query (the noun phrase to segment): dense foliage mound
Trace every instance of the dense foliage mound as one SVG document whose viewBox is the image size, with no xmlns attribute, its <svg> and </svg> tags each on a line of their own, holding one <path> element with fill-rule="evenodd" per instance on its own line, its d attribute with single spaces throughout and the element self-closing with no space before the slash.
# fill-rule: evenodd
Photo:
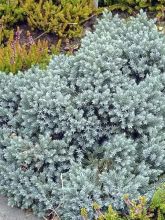
<svg viewBox="0 0 165 220">
<path fill-rule="evenodd" d="M 60 214 L 62 219 L 80 219 L 80 207 L 87 208 L 91 220 L 93 215 L 91 204 L 94 200 L 104 207 L 110 204 L 117 209 L 124 209 L 123 195 L 128 194 L 135 199 L 141 194 L 151 197 L 155 186 L 163 177 L 165 169 L 165 88 L 165 36 L 158 32 L 153 20 L 147 20 L 146 14 L 142 13 L 135 18 L 131 18 L 127 21 L 112 16 L 108 13 L 104 13 L 102 20 L 98 21 L 95 32 L 89 34 L 83 39 L 81 49 L 73 56 L 56 56 L 50 63 L 47 70 L 29 69 L 25 75 L 20 73 L 16 76 L 0 74 L 0 192 L 8 196 L 10 204 L 19 206 L 23 208 L 30 208 L 36 213 L 41 216 L 54 209 Z"/>
</svg>

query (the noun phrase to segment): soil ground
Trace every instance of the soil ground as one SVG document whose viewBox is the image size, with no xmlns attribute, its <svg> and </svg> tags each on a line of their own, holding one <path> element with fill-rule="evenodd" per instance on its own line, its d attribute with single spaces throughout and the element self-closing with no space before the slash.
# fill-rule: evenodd
<svg viewBox="0 0 165 220">
<path fill-rule="evenodd" d="M 7 199 L 1 196 L 0 197 L 0 220 L 43 220 L 41 219 L 40 219 L 34 216 L 30 213 L 29 213 L 17 208 L 12 208 L 7 205 Z"/>
</svg>

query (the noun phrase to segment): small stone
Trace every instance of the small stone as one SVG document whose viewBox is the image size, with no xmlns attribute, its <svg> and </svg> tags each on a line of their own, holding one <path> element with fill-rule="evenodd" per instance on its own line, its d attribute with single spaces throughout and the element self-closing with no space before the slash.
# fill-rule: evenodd
<svg viewBox="0 0 165 220">
<path fill-rule="evenodd" d="M 162 25 L 161 27 L 160 25 L 158 28 L 159 31 L 162 31 L 163 29 Z"/>
</svg>

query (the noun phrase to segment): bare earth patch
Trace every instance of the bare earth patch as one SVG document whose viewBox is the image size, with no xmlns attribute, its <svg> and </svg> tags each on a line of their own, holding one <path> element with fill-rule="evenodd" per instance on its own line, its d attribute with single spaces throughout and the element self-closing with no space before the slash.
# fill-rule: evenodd
<svg viewBox="0 0 165 220">
<path fill-rule="evenodd" d="M 1 196 L 0 197 L 0 220 L 42 220 L 38 218 L 33 216 L 31 213 L 29 213 L 17 208 L 12 208 L 7 205 L 7 199 Z"/>
</svg>

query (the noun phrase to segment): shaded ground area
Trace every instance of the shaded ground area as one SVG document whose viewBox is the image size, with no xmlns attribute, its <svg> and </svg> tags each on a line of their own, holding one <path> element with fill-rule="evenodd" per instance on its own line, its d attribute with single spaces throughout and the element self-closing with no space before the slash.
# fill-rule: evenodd
<svg viewBox="0 0 165 220">
<path fill-rule="evenodd" d="M 16 208 L 12 208 L 7 205 L 7 199 L 1 196 L 0 197 L 0 220 L 42 220 L 38 218 L 33 216 L 32 214 L 27 212 L 27 213 L 20 209 Z"/>
</svg>

